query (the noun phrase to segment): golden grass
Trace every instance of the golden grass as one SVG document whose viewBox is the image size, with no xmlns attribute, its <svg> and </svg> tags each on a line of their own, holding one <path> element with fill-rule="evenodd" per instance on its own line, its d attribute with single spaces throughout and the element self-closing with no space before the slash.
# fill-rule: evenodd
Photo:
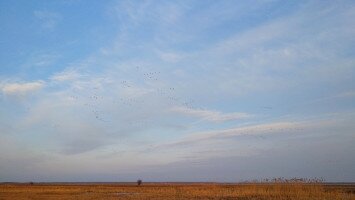
<svg viewBox="0 0 355 200">
<path fill-rule="evenodd" d="M 145 184 L 138 186 L 127 184 L 103 184 L 81 185 L 38 184 L 33 185 L 25 184 L 4 184 L 0 185 L 0 200 L 64 200 L 92 200 L 101 199 L 106 200 L 127 199 L 131 200 L 152 199 L 158 200 L 167 199 L 184 199 L 188 200 L 197 199 L 223 199 L 227 200 L 231 199 L 242 200 L 267 200 L 265 199 L 277 200 L 355 200 L 355 185 L 346 186 L 336 185 L 327 185 L 319 183 L 251 183 L 249 184 Z"/>
</svg>

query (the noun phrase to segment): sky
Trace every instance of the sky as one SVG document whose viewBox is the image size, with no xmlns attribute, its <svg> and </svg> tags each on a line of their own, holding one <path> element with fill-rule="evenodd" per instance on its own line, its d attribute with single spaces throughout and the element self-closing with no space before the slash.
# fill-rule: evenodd
<svg viewBox="0 0 355 200">
<path fill-rule="evenodd" d="M 0 5 L 0 182 L 11 181 L 106 181 L 201 181 L 234 182 L 277 177 L 322 178 L 327 181 L 355 181 L 355 23 L 355 2 L 350 0 L 302 0 L 280 1 L 276 0 L 168 1 L 133 1 L 55 0 L 51 1 L 1 0 Z"/>
</svg>

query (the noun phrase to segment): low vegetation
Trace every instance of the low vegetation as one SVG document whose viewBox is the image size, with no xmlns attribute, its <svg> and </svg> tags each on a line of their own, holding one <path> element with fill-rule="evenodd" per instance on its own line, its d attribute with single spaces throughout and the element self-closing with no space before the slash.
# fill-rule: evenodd
<svg viewBox="0 0 355 200">
<path fill-rule="evenodd" d="M 346 185 L 326 184 L 317 182 L 291 181 L 270 181 L 257 183 L 223 184 L 201 183 L 146 183 L 139 186 L 133 183 L 131 184 L 60 184 L 0 184 L 0 200 L 31 200 L 94 200 L 98 199 L 107 200 L 128 199 L 135 200 L 152 199 L 156 200 L 171 199 L 182 199 L 186 200 L 199 199 L 220 199 L 229 200 L 233 199 L 238 200 L 355 200 L 355 185 Z"/>
</svg>

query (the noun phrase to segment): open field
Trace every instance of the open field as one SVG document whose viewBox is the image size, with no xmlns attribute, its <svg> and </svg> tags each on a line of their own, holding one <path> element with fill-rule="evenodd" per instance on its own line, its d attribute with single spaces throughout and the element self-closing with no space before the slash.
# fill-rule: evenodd
<svg viewBox="0 0 355 200">
<path fill-rule="evenodd" d="M 226 184 L 200 183 L 147 183 L 141 186 L 137 186 L 133 184 L 96 184 L 91 183 L 85 184 L 61 184 L 56 184 L 0 184 L 0 200 L 66 200 L 92 200 L 101 199 L 105 200 L 122 199 L 130 199 L 134 200 L 139 199 L 187 199 L 219 199 L 254 200 L 273 199 L 278 200 L 285 199 L 294 200 L 302 199 L 342 200 L 355 200 L 355 184 L 335 184 L 275 183 Z"/>
</svg>

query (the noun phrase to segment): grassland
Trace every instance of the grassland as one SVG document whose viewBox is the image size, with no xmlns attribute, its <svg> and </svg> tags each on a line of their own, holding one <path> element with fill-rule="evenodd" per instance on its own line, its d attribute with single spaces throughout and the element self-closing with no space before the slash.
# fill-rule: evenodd
<svg viewBox="0 0 355 200">
<path fill-rule="evenodd" d="M 191 184 L 187 183 L 183 184 L 163 183 L 146 183 L 141 186 L 137 186 L 133 184 L 61 184 L 0 184 L 0 200 L 92 200 L 96 200 L 100 199 L 104 200 L 123 199 L 133 200 L 150 199 L 158 200 L 167 199 L 182 199 L 186 200 L 199 199 L 204 199 L 208 200 L 217 199 L 232 200 L 230 199 L 243 200 L 267 200 L 265 199 L 276 200 L 355 200 L 355 185 L 342 185 L 314 183 L 260 183 L 238 184 L 214 184 L 210 183 L 206 184 L 200 183 Z"/>
</svg>

